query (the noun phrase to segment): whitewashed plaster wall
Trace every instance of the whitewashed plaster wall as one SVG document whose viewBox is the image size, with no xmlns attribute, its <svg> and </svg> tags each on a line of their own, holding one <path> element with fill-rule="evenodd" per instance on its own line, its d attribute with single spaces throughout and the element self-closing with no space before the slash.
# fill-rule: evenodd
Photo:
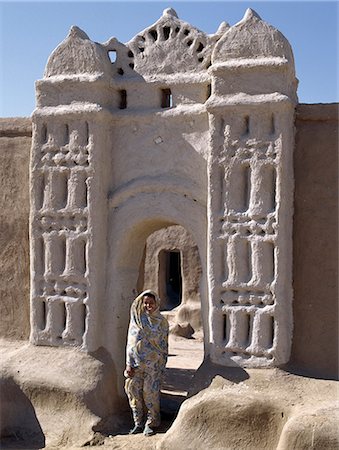
<svg viewBox="0 0 339 450">
<path fill-rule="evenodd" d="M 153 231 L 175 224 L 185 227 L 198 246 L 202 267 L 201 300 L 206 352 L 217 364 L 262 366 L 280 364 L 288 360 L 292 335 L 291 240 L 293 178 L 292 156 L 294 137 L 293 119 L 297 86 L 291 49 L 286 39 L 251 10 L 247 11 L 242 21 L 231 27 L 223 22 L 215 35 L 207 35 L 178 18 L 174 10 L 168 9 L 158 21 L 124 45 L 114 38 L 103 44 L 94 43 L 78 27 L 72 27 L 68 36 L 50 56 L 43 79 L 37 82 L 37 107 L 33 114 L 33 132 L 31 178 L 31 342 L 40 345 L 76 345 L 88 351 L 106 346 L 116 364 L 118 373 L 122 373 L 129 306 L 134 296 L 145 242 Z M 110 52 L 116 53 L 116 62 L 110 63 Z"/>
</svg>

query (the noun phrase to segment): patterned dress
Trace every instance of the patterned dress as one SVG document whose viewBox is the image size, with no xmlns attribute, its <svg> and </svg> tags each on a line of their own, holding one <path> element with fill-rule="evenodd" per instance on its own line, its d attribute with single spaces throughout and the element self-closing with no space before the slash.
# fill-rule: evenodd
<svg viewBox="0 0 339 450">
<path fill-rule="evenodd" d="M 134 373 L 133 377 L 127 377 L 125 384 L 125 389 L 133 415 L 135 425 L 142 427 L 145 421 L 145 412 L 146 414 L 146 424 L 152 427 L 157 427 L 160 423 L 160 387 L 168 355 L 168 330 L 169 328 L 167 320 L 159 312 L 160 300 L 154 292 L 149 290 L 141 293 L 134 301 L 131 307 L 131 311 L 126 352 L 126 364 L 134 368 Z M 143 297 L 149 293 L 155 296 L 157 309 L 151 314 L 146 313 L 143 303 Z"/>
</svg>

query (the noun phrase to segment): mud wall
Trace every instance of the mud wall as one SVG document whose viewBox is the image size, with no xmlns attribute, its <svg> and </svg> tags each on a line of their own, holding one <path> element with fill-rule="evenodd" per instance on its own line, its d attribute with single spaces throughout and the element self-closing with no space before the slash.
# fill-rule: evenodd
<svg viewBox="0 0 339 450">
<path fill-rule="evenodd" d="M 293 304 L 294 326 L 292 350 L 290 365 L 313 376 L 330 377 L 338 376 L 338 275 L 337 267 L 338 238 L 338 209 L 337 161 L 338 147 L 338 104 L 303 105 L 298 105 L 296 121 L 296 147 L 294 155 L 295 191 L 293 234 L 293 274 L 294 300 Z"/>
<path fill-rule="evenodd" d="M 10 119 L 0 119 L 0 263 L 0 336 L 15 339 L 27 339 L 29 334 L 29 163 L 31 140 L 31 122 L 29 118 L 12 118 Z"/>
<path fill-rule="evenodd" d="M 335 378 L 338 374 L 338 322 L 337 281 L 337 160 L 338 138 L 338 104 L 323 104 L 308 105 L 302 104 L 297 107 L 296 126 L 296 145 L 294 157 L 295 173 L 295 200 L 293 241 L 294 245 L 293 255 L 294 295 L 293 311 L 294 319 L 294 330 L 291 359 L 288 368 L 312 376 Z M 29 203 L 29 160 L 31 137 L 30 119 L 15 118 L 11 119 L 0 119 L 0 193 L 0 313 L 2 319 L 0 323 L 0 336 L 12 339 L 27 339 L 29 334 L 29 254 L 28 231 Z"/>
</svg>

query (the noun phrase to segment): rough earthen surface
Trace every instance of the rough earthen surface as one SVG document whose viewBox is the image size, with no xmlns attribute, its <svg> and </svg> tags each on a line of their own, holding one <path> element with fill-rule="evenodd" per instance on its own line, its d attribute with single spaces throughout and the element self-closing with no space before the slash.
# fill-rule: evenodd
<svg viewBox="0 0 339 450">
<path fill-rule="evenodd" d="M 290 363 L 301 372 L 315 376 L 339 379 L 338 342 L 339 327 L 338 318 L 338 178 L 338 104 L 326 105 L 299 105 L 296 117 L 296 147 L 294 155 L 295 179 L 293 238 L 293 278 L 294 300 L 293 306 L 294 326 L 292 350 Z"/>
<path fill-rule="evenodd" d="M 0 225 L 0 314 L 1 318 L 0 325 L 0 335 L 15 339 L 27 339 L 29 335 L 29 268 L 29 211 L 30 207 L 29 200 L 29 163 L 32 131 L 30 119 L 16 118 L 0 119 Z"/>
</svg>

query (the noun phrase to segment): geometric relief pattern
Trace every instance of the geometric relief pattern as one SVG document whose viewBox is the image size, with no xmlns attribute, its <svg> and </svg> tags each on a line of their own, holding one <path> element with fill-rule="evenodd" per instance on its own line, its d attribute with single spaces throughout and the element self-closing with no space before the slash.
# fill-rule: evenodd
<svg viewBox="0 0 339 450">
<path fill-rule="evenodd" d="M 219 172 L 220 180 L 220 206 L 221 216 L 214 229 L 219 248 L 218 252 L 222 260 L 220 278 L 221 282 L 218 291 L 220 302 L 214 309 L 214 315 L 219 317 L 218 323 L 222 331 L 216 334 L 219 338 L 216 346 L 222 354 L 226 352 L 234 362 L 240 363 L 254 357 L 269 362 L 274 358 L 274 343 L 277 318 L 275 312 L 276 301 L 275 286 L 277 267 L 277 181 L 281 140 L 275 129 L 273 116 L 267 115 L 266 120 L 269 124 L 265 136 L 260 129 L 260 139 L 256 138 L 255 127 L 251 127 L 251 116 L 245 116 L 239 128 L 239 118 L 233 128 L 231 119 L 225 126 L 225 120 L 221 120 L 221 133 L 224 141 L 217 158 L 219 162 L 213 169 L 215 175 Z"/>
<path fill-rule="evenodd" d="M 89 153 L 90 144 L 88 123 L 71 122 L 66 124 L 40 123 L 38 120 L 34 136 L 32 178 L 33 185 L 32 202 L 31 235 L 33 260 L 32 297 L 33 326 L 32 335 L 35 343 L 55 345 L 81 345 L 86 326 L 88 287 L 87 265 L 88 229 L 88 180 L 91 174 L 91 169 Z"/>
</svg>

